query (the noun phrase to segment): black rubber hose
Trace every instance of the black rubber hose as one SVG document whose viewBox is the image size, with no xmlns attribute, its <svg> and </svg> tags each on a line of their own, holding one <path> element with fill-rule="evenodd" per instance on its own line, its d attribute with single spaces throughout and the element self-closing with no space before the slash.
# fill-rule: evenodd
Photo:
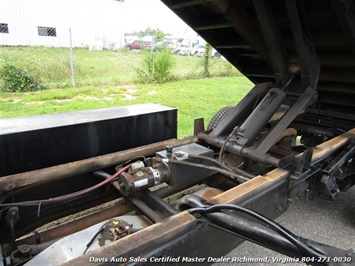
<svg viewBox="0 0 355 266">
<path fill-rule="evenodd" d="M 187 210 L 191 213 L 200 213 L 210 220 L 223 227 L 237 234 L 246 239 L 277 251 L 289 256 L 295 256 L 300 257 L 304 256 L 315 257 L 325 257 L 324 253 L 303 242 L 301 238 L 295 235 L 274 221 L 262 215 L 238 205 L 224 204 L 219 204 L 211 206 L 204 203 L 202 199 L 194 195 L 185 196 L 181 203 L 191 207 L 195 206 L 197 207 Z M 241 212 L 262 222 L 262 224 L 244 218 L 228 212 L 221 212 L 224 210 L 231 210 Z"/>
</svg>

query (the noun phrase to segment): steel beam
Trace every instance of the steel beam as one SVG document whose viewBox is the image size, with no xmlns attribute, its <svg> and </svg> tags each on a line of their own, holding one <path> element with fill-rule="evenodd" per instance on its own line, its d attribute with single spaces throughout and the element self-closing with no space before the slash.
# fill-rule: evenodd
<svg viewBox="0 0 355 266">
<path fill-rule="evenodd" d="M 270 3 L 268 3 L 264 0 L 255 0 L 253 1 L 258 18 L 259 22 L 262 32 L 269 54 L 270 62 L 272 66 L 275 75 L 277 88 L 280 88 L 281 84 L 286 81 L 288 76 L 289 62 L 285 46 L 283 45 L 280 33 L 278 29 L 277 23 L 270 7 Z"/>
<path fill-rule="evenodd" d="M 301 67 L 301 74 L 303 86 L 305 89 L 309 86 L 316 90 L 320 71 L 320 68 L 317 55 L 315 50 L 307 33 L 306 25 L 305 24 L 303 11 L 301 5 L 303 3 L 295 0 L 285 0 L 287 11 L 290 19 L 290 23 L 294 41 L 295 46 L 299 60 L 299 63 Z"/>
<path fill-rule="evenodd" d="M 59 180 L 74 175 L 97 170 L 103 168 L 115 165 L 133 158 L 140 156 L 148 156 L 153 155 L 156 151 L 165 149 L 166 145 L 170 145 L 174 147 L 192 143 L 197 141 L 197 137 L 191 137 L 179 140 L 173 139 L 142 146 L 123 151 L 108 154 L 74 162 L 23 173 L 6 176 L 0 178 L 0 193 L 35 184 L 42 184 L 50 181 Z"/>
<path fill-rule="evenodd" d="M 231 1 L 228 7 L 223 15 L 229 21 L 233 24 L 233 26 L 242 37 L 255 48 L 255 49 L 266 61 L 270 62 L 269 56 L 262 34 L 260 30 L 245 10 L 243 6 L 237 1 Z"/>
</svg>

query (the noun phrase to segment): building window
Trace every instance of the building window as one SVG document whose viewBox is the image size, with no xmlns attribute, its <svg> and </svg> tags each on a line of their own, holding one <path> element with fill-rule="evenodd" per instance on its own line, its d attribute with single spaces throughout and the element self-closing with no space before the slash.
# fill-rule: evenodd
<svg viewBox="0 0 355 266">
<path fill-rule="evenodd" d="M 41 36 L 49 36 L 56 37 L 56 28 L 50 27 L 44 27 L 38 26 L 38 35 Z"/>
<path fill-rule="evenodd" d="M 8 24 L 4 23 L 0 23 L 0 33 L 9 33 Z"/>
</svg>

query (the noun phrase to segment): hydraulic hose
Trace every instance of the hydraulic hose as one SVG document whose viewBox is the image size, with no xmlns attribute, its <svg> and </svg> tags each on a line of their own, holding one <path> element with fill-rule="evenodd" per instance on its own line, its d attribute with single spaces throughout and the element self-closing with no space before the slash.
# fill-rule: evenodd
<svg viewBox="0 0 355 266">
<path fill-rule="evenodd" d="M 291 257 L 299 258 L 301 260 L 304 258 L 310 259 L 305 262 L 314 265 L 333 265 L 333 258 L 346 258 L 352 260 L 354 254 L 351 250 L 348 251 L 325 245 L 303 238 L 294 234 L 274 221 L 258 213 L 237 205 L 227 204 L 222 204 L 212 205 L 206 204 L 204 200 L 195 195 L 187 195 L 180 202 L 180 207 L 193 207 L 187 210 L 192 214 L 202 214 L 207 220 L 212 222 L 227 231 L 235 234 L 245 239 Z M 343 262 L 345 266 L 347 261 L 340 261 L 339 265 Z M 241 212 L 242 215 L 236 214 Z M 234 211 L 232 214 L 230 211 Z"/>
</svg>

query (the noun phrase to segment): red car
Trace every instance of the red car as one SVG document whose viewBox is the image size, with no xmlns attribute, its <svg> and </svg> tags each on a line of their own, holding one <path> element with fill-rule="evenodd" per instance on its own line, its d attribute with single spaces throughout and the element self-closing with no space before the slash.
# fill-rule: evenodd
<svg viewBox="0 0 355 266">
<path fill-rule="evenodd" d="M 127 46 L 130 50 L 135 49 L 140 50 L 151 46 L 151 43 L 149 42 L 137 40 L 133 41 L 135 42 L 130 43 L 126 43 L 125 46 L 126 48 Z"/>
</svg>

